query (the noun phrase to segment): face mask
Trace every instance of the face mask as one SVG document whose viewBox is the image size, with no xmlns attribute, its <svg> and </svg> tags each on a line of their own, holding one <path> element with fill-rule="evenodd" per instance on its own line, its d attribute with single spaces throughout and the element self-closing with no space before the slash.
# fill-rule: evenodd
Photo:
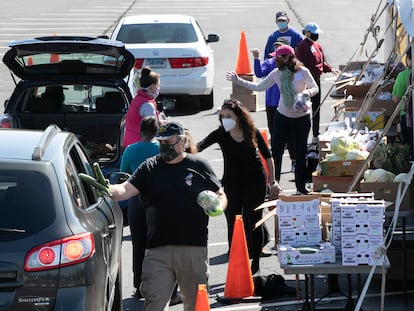
<svg viewBox="0 0 414 311">
<path fill-rule="evenodd" d="M 150 89 L 147 90 L 147 94 L 154 99 L 157 98 L 160 92 L 160 88 L 158 87 L 153 91 Z"/>
<path fill-rule="evenodd" d="M 236 127 L 236 121 L 234 119 L 230 118 L 222 118 L 222 122 L 223 128 L 224 128 L 226 132 L 228 132 Z"/>
<path fill-rule="evenodd" d="M 171 161 L 178 157 L 179 154 L 178 153 L 175 149 L 175 145 L 180 141 L 175 142 L 177 143 L 171 144 L 160 144 L 159 146 L 160 150 L 160 154 L 161 158 L 165 161 Z"/>
<path fill-rule="evenodd" d="M 310 34 L 309 38 L 313 41 L 317 41 L 319 37 L 319 34 Z"/>
<path fill-rule="evenodd" d="M 286 22 L 277 22 L 276 25 L 278 26 L 279 30 L 283 30 L 287 28 L 288 27 L 288 23 Z"/>
</svg>

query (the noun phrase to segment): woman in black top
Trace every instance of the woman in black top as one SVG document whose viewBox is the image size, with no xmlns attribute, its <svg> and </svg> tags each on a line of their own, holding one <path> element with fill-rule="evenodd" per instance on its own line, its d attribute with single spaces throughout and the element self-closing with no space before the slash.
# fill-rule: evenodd
<svg viewBox="0 0 414 311">
<path fill-rule="evenodd" d="M 264 202 L 266 194 L 267 185 L 269 185 L 273 195 L 277 195 L 281 190 L 274 177 L 274 165 L 270 151 L 259 130 L 255 127 L 252 117 L 246 108 L 237 99 L 224 100 L 219 116 L 220 126 L 197 144 L 198 152 L 203 150 L 215 143 L 220 145 L 224 160 L 224 171 L 222 182 L 228 201 L 228 207 L 225 212 L 228 228 L 228 237 L 229 247 L 231 247 L 235 216 L 242 215 L 246 234 L 246 239 L 252 261 L 252 273 L 255 274 L 259 269 L 259 258 L 264 245 L 263 228 L 254 229 L 255 223 L 262 218 L 262 211 L 254 211 L 255 208 Z M 266 174 L 260 155 L 265 159 L 269 174 Z"/>
</svg>

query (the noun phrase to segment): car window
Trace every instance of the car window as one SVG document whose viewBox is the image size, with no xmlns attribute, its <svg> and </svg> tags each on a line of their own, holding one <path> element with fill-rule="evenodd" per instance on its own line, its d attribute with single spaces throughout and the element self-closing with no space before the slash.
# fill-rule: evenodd
<svg viewBox="0 0 414 311">
<path fill-rule="evenodd" d="M 16 112 L 33 113 L 106 113 L 110 114 L 117 113 L 124 113 L 127 109 L 127 104 L 121 92 L 114 88 L 91 85 L 80 85 L 67 84 L 65 85 L 52 85 L 28 88 L 19 96 Z"/>
<path fill-rule="evenodd" d="M 77 175 L 71 177 L 76 179 L 76 183 L 80 189 L 75 190 L 84 193 L 85 206 L 82 206 L 82 208 L 86 208 L 96 203 L 97 199 L 96 192 L 90 185 L 84 182 L 81 182 L 78 176 L 79 173 L 84 173 L 96 177 L 93 171 L 90 160 L 87 155 L 87 151 L 83 149 L 80 145 L 76 145 L 70 150 L 71 165 L 73 168 L 73 174 Z"/>
<path fill-rule="evenodd" d="M 39 172 L 24 170 L 0 170 L 0 241 L 19 239 L 18 238 L 34 234 L 48 227 L 55 220 L 54 199 L 51 184 L 46 176 Z"/>
<path fill-rule="evenodd" d="M 116 39 L 127 44 L 136 43 L 186 43 L 197 42 L 198 40 L 197 36 L 192 24 L 172 23 L 158 23 L 156 24 L 153 23 L 149 24 L 130 24 L 122 25 Z"/>
<path fill-rule="evenodd" d="M 98 52 L 94 53 L 68 53 L 56 54 L 49 52 L 30 55 L 24 55 L 16 60 L 24 66 L 42 65 L 46 65 L 56 63 L 63 63 L 67 62 L 68 66 L 80 66 L 80 68 L 84 68 L 86 66 L 83 64 L 100 65 L 105 64 L 105 66 L 109 66 L 118 68 L 122 66 L 125 59 L 123 55 L 121 55 L 117 58 L 113 56 L 107 55 L 99 55 Z M 51 72 L 53 72 L 53 67 L 50 67 Z"/>
</svg>

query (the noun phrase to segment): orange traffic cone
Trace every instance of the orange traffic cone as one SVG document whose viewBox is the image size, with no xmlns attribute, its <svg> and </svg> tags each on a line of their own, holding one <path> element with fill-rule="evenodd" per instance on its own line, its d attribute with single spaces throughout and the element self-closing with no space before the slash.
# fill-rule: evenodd
<svg viewBox="0 0 414 311">
<path fill-rule="evenodd" d="M 248 50 L 247 45 L 245 33 L 246 32 L 242 31 L 239 45 L 239 49 L 238 54 L 237 63 L 235 71 L 238 75 L 247 75 L 252 74 L 252 71 L 248 54 Z"/>
<path fill-rule="evenodd" d="M 60 62 L 60 58 L 58 54 L 56 54 L 52 53 L 51 55 L 50 53 L 50 63 L 56 63 Z"/>
<path fill-rule="evenodd" d="M 60 58 L 58 54 L 56 54 L 52 53 L 51 55 L 50 53 L 50 63 L 58 63 L 60 62 Z M 53 35 L 55 37 L 57 36 L 55 32 Z"/>
<path fill-rule="evenodd" d="M 260 132 L 268 147 L 270 147 L 269 142 L 267 131 L 265 128 L 261 128 L 263 129 L 260 129 Z"/>
<path fill-rule="evenodd" d="M 33 60 L 31 56 L 29 56 L 28 59 L 27 65 L 30 66 L 34 65 L 33 64 Z"/>
<path fill-rule="evenodd" d="M 195 311 L 210 311 L 210 307 L 209 305 L 207 289 L 205 284 L 199 284 L 198 286 L 198 290 L 196 300 Z"/>
<path fill-rule="evenodd" d="M 265 170 L 266 176 L 269 176 L 269 170 L 266 161 L 260 152 L 259 151 L 259 155 L 261 159 L 262 164 Z M 262 128 L 264 129 L 260 129 L 261 134 L 268 147 L 270 147 L 269 144 L 268 137 L 266 129 Z"/>
<path fill-rule="evenodd" d="M 254 284 L 249 260 L 249 256 L 247 246 L 245 235 L 243 220 L 241 215 L 236 215 L 232 241 L 229 258 L 229 262 L 224 292 L 224 298 L 233 298 L 238 299 L 253 296 L 254 294 Z"/>
</svg>

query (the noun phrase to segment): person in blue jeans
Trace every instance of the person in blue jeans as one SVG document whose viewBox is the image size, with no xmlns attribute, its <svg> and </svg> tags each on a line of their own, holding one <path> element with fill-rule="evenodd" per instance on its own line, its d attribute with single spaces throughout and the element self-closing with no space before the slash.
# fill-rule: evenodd
<svg viewBox="0 0 414 311">
<path fill-rule="evenodd" d="M 266 112 L 268 128 L 271 136 L 274 134 L 274 120 L 279 102 L 280 94 L 279 88 L 276 84 L 266 90 L 265 101 Z M 275 52 L 270 53 L 271 58 L 267 58 L 262 63 L 260 60 L 260 53 L 259 49 L 255 48 L 251 50 L 254 57 L 254 72 L 257 77 L 260 78 L 266 77 L 271 71 L 277 67 L 275 59 Z M 295 157 L 295 153 L 294 140 L 292 135 L 287 144 L 288 149 L 291 161 L 291 172 L 294 173 L 296 162 Z M 274 43 L 274 49 L 282 45 L 289 45 L 289 42 L 284 38 L 280 37 Z"/>
</svg>

